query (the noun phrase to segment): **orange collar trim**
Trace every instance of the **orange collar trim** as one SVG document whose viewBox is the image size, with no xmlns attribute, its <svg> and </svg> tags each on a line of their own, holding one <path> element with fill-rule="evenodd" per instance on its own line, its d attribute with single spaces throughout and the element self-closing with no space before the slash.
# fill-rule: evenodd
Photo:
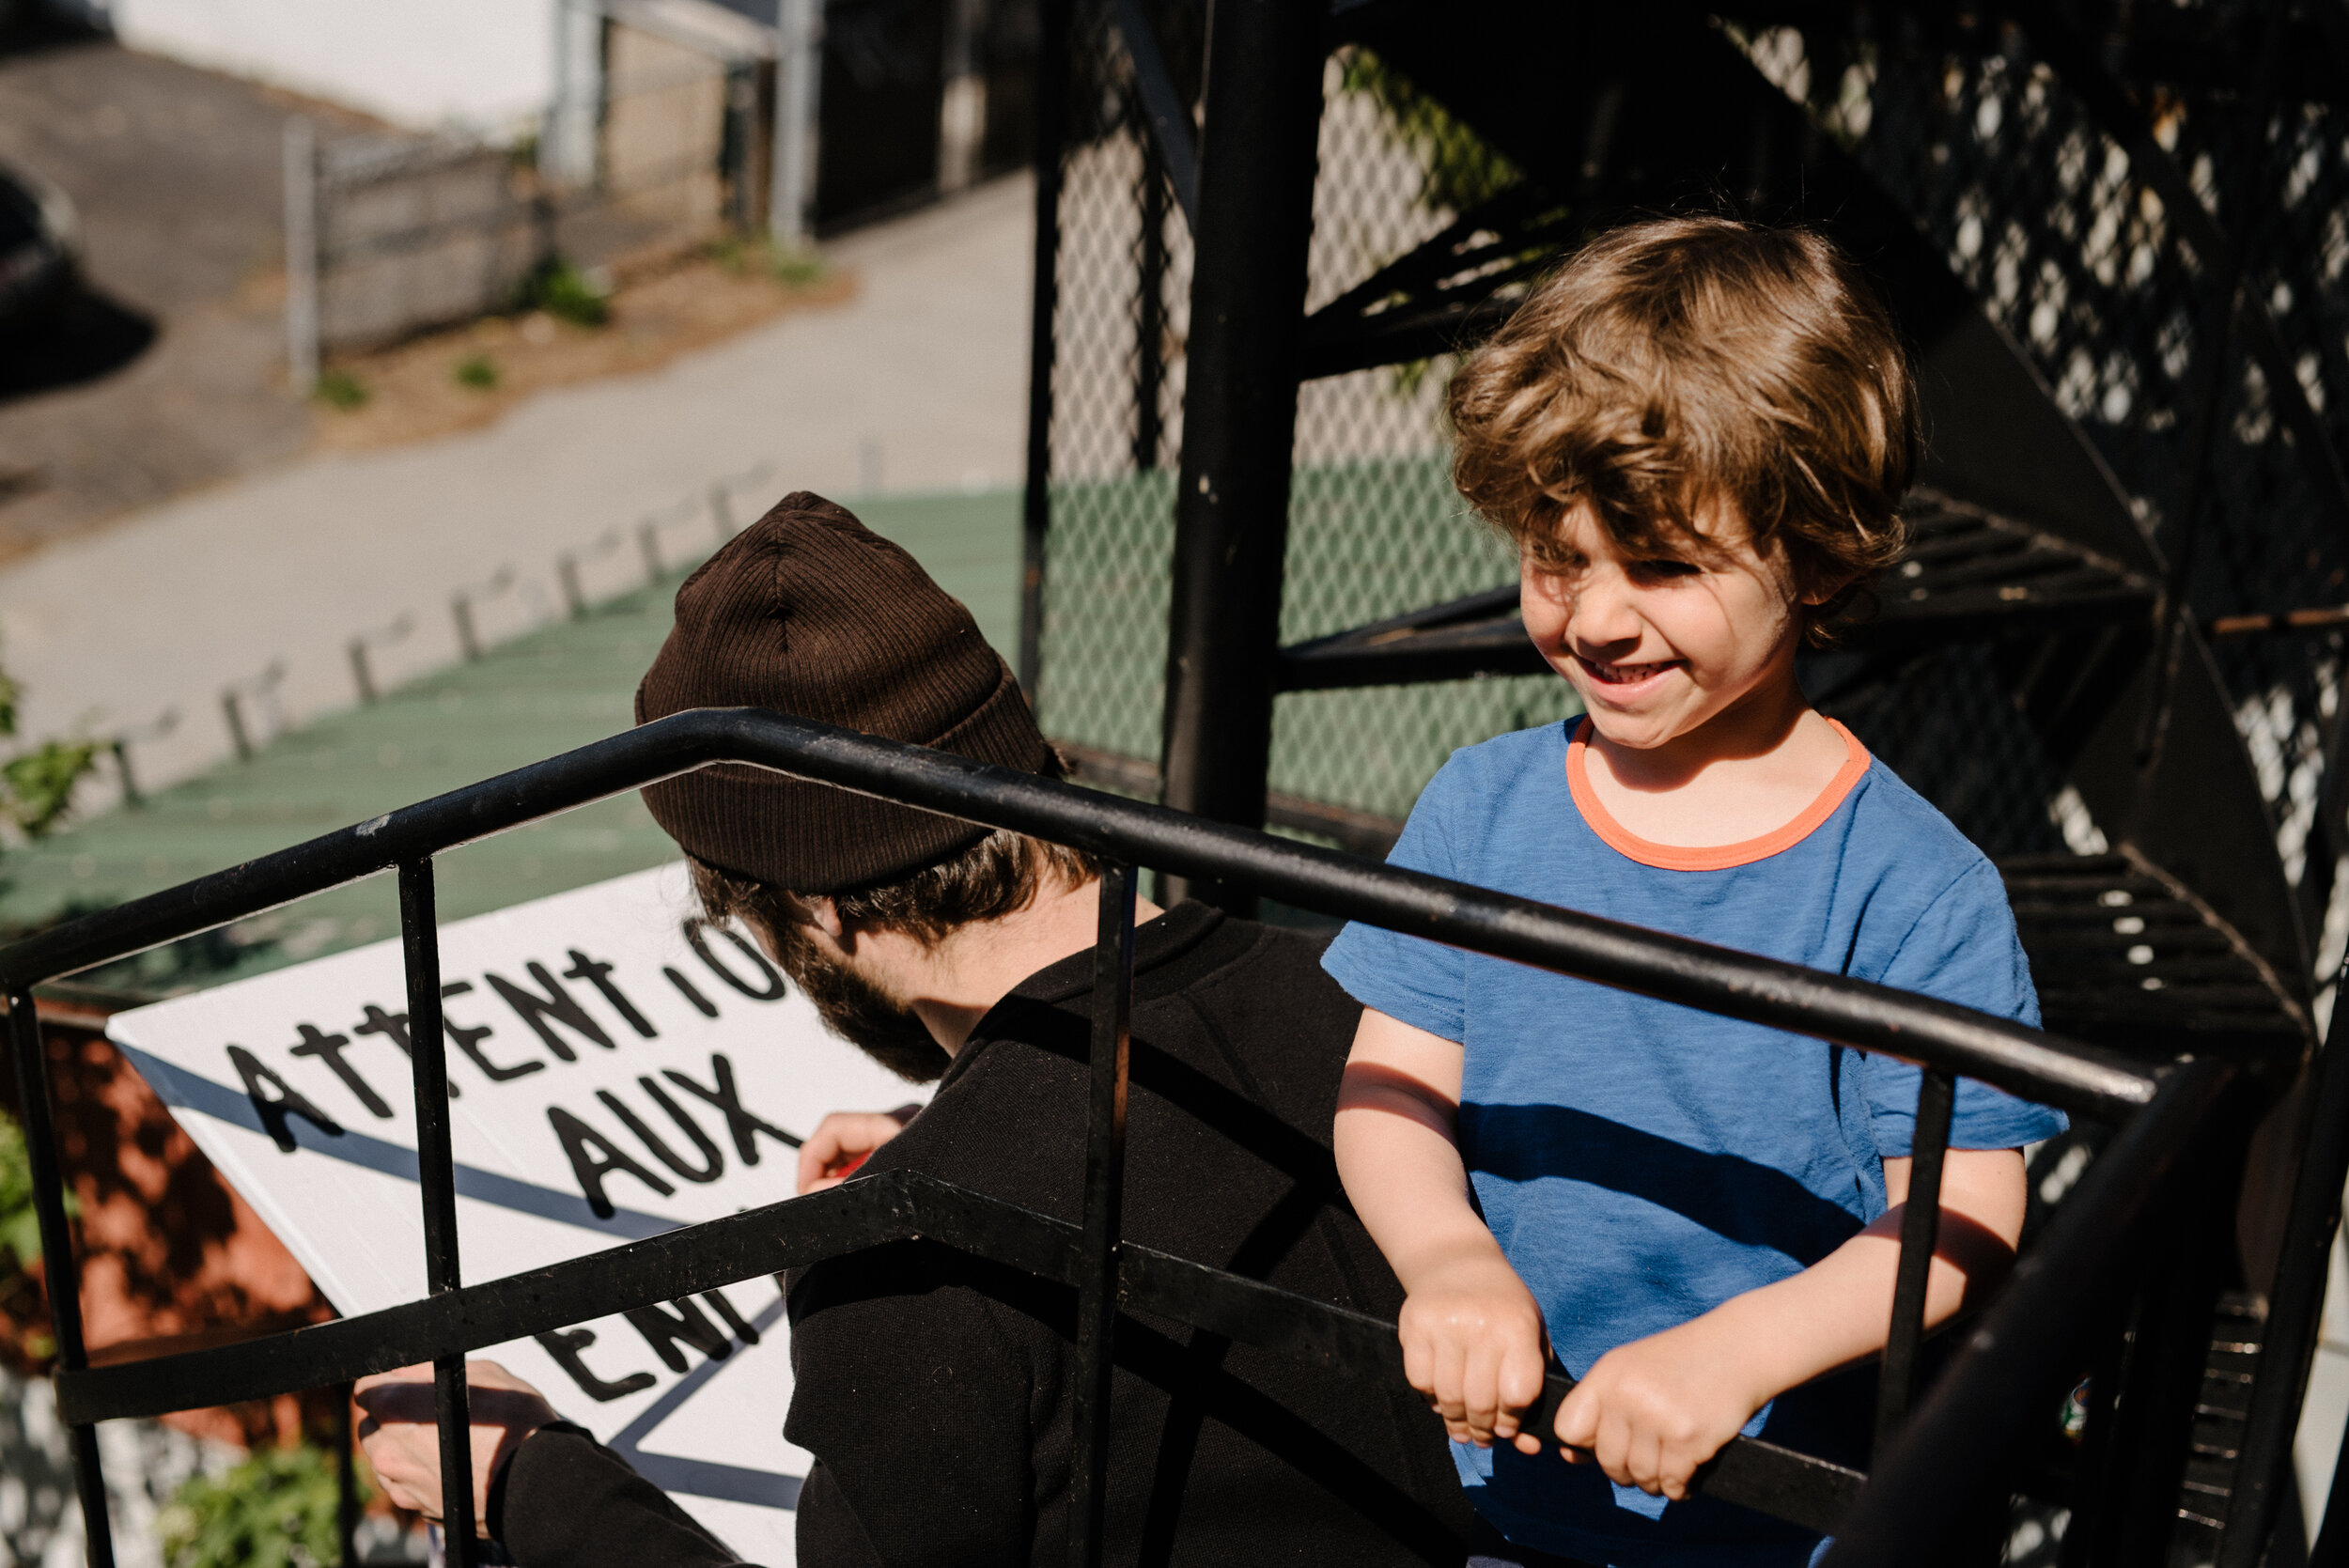
<svg viewBox="0 0 2349 1568">
<path fill-rule="evenodd" d="M 1590 828 L 1609 846 L 1634 862 L 1658 868 L 1680 871 L 1718 871 L 1756 862 L 1791 848 L 1827 821 L 1868 770 L 1872 759 L 1862 744 L 1839 721 L 1828 721 L 1843 737 L 1848 750 L 1845 762 L 1820 795 L 1791 821 L 1768 833 L 1738 843 L 1707 846 L 1672 846 L 1644 839 L 1626 831 L 1599 801 L 1587 778 L 1584 734 L 1588 718 L 1579 721 L 1569 741 L 1565 769 L 1572 798 Z"/>
</svg>

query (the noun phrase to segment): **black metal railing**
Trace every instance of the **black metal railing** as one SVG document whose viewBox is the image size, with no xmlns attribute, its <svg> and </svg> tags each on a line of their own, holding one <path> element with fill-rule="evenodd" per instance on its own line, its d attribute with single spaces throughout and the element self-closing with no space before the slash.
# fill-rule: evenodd
<svg viewBox="0 0 2349 1568">
<path fill-rule="evenodd" d="M 756 709 L 682 713 L 0 948 L 58 1348 L 57 1396 L 70 1433 L 93 1565 L 113 1561 L 93 1423 L 318 1388 L 428 1358 L 434 1362 L 447 1518 L 471 1518 L 465 1352 L 908 1237 L 925 1236 L 1078 1289 L 1080 1375 L 1071 1560 L 1100 1560 L 1111 1329 L 1119 1308 L 1143 1310 L 1371 1379 L 1402 1378 L 1394 1326 L 1119 1239 L 1136 867 L 1252 890 L 1287 903 L 1914 1063 L 1925 1068 L 1873 1476 L 1748 1438 L 1734 1441 L 1699 1477 L 1705 1493 L 1838 1534 L 1837 1564 L 1909 1561 L 1916 1543 L 1947 1540 L 2015 1436 L 2041 1415 L 2165 1179 L 2199 1148 L 2249 1062 L 2228 1058 L 2159 1068 L 1929 999 L 1574 912 L 933 752 Z M 747 764 L 1090 850 L 1103 859 L 1082 1224 L 1067 1222 L 910 1172 L 889 1173 L 480 1285 L 460 1284 L 431 857 L 450 847 L 722 761 Z M 226 1346 L 95 1368 L 88 1365 L 33 990 L 39 984 L 388 869 L 399 876 L 426 1234 L 428 1295 L 408 1305 Z M 1953 1080 L 1959 1074 L 2122 1127 L 1918 1409 L 1909 1414 Z M 471 1568 L 470 1530 L 450 1531 L 449 1561 Z M 1545 1411 L 1572 1385 L 1553 1374 Z"/>
</svg>

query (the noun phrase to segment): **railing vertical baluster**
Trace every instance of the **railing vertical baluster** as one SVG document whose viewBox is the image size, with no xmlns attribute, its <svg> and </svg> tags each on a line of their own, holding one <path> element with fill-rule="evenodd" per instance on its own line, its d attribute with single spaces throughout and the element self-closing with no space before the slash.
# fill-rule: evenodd
<svg viewBox="0 0 2349 1568">
<path fill-rule="evenodd" d="M 428 857 L 400 862 L 398 876 L 424 1226 L 428 1290 L 435 1295 L 458 1289 L 461 1284 L 432 861 Z M 468 1393 L 463 1355 L 435 1359 L 435 1407 L 441 1445 L 444 1556 L 447 1568 L 474 1568 L 475 1560 Z"/>
<path fill-rule="evenodd" d="M 2312 1541 L 2307 1560 L 2308 1568 L 2342 1568 L 2349 1563 L 2349 1430 L 2345 1432 L 2321 1514 L 2305 1515 Z M 2304 1511 L 2316 1498 L 2303 1500 Z"/>
<path fill-rule="evenodd" d="M 87 1366 L 79 1297 L 79 1271 L 68 1221 L 43 1044 L 34 1001 L 28 989 L 8 996 L 8 1021 L 35 1207 L 58 1364 L 69 1371 Z M 112 1568 L 114 1558 L 105 1487 L 94 1426 L 80 1425 L 68 1428 L 76 1485 L 85 1521 L 89 1568 Z"/>
<path fill-rule="evenodd" d="M 2344 1180 L 2349 1180 L 2349 1009 L 2335 1005 L 2322 1051 L 2310 1068 L 2310 1079 L 2297 1131 L 2301 1156 L 2275 1272 L 2235 1477 L 2216 1568 L 2253 1568 L 2267 1552 L 2285 1478 L 2291 1471 L 2295 1440 L 2321 1325 L 2335 1234 L 2341 1220 Z M 2336 980 L 2336 997 L 2349 975 L 2346 966 Z"/>
<path fill-rule="evenodd" d="M 352 1387 L 345 1386 L 335 1428 L 337 1476 L 337 1500 L 336 1518 L 339 1568 L 360 1568 L 355 1538 L 361 1512 L 356 1471 Z"/>
<path fill-rule="evenodd" d="M 1094 1568 L 1101 1561 L 1106 1518 L 1106 1476 L 1126 1126 L 1137 873 L 1131 865 L 1112 862 L 1103 866 L 1099 888 L 1098 939 L 1095 949 L 1090 1094 L 1086 1148 L 1082 1249 L 1086 1271 L 1080 1293 L 1077 1343 L 1079 1373 L 1075 1409 L 1075 1444 L 1071 1478 L 1071 1559 L 1074 1568 Z"/>
<path fill-rule="evenodd" d="M 1955 1079 L 1947 1072 L 1928 1070 L 1921 1075 L 1912 1151 L 1911 1174 L 1901 1230 L 1901 1250 L 1887 1347 L 1881 1370 L 1874 1452 L 1883 1454 L 1906 1415 L 1914 1389 L 1917 1361 L 1921 1342 L 1930 1269 L 1938 1236 L 1940 1188 L 1953 1110 Z"/>
</svg>

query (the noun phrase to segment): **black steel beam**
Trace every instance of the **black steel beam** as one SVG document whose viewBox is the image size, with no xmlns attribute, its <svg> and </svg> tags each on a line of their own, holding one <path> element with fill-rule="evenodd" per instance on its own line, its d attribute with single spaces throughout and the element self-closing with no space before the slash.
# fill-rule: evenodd
<svg viewBox="0 0 2349 1568">
<path fill-rule="evenodd" d="M 1193 140 L 1191 112 L 1175 87 L 1150 22 L 1139 0 L 1112 0 L 1112 13 L 1133 71 L 1135 88 L 1165 176 L 1187 220 L 1195 231 L 1198 220 L 1199 157 Z"/>
<path fill-rule="evenodd" d="M 2255 1568 L 2265 1555 L 2291 1466 L 2297 1427 L 2319 1331 L 2334 1239 L 2341 1216 L 2344 1182 L 2349 1182 L 2349 1027 L 2337 1001 L 2324 1048 L 2314 1061 L 2315 1092 L 2308 1096 L 2295 1142 L 2302 1150 L 2261 1339 L 2262 1347 L 2216 1568 Z"/>
<path fill-rule="evenodd" d="M 1523 899 L 909 745 L 760 709 L 692 709 L 166 891 L 62 924 L 0 949 L 0 978 L 10 991 L 201 931 L 510 827 L 716 762 L 746 763 L 1205 881 L 1245 885 L 1295 907 L 1380 925 L 1686 1005 L 1961 1074 L 2105 1121 L 2121 1121 L 2152 1100 L 2161 1075 L 2123 1057 L 1936 1000 Z"/>
<path fill-rule="evenodd" d="M 1471 678 L 1482 675 L 1548 675 L 1549 666 L 1526 637 L 1518 609 L 1519 587 L 1513 582 L 1278 650 L 1275 685 L 1281 691 L 1331 690 Z"/>
<path fill-rule="evenodd" d="M 1035 92 L 1034 213 L 1025 472 L 1022 504 L 1022 570 L 1017 675 L 1031 703 L 1035 701 L 1040 675 L 1047 538 L 1050 522 L 1050 475 L 1058 290 L 1059 205 L 1068 112 L 1072 0 L 1039 0 Z"/>
<path fill-rule="evenodd" d="M 875 1245 L 926 1236 L 1050 1279 L 1073 1282 L 1079 1271 L 1076 1226 L 916 1174 L 887 1172 L 805 1198 L 771 1204 L 575 1259 L 373 1312 L 205 1350 L 59 1374 L 60 1418 L 79 1421 L 139 1418 L 264 1398 L 330 1385 L 446 1355 L 455 1355 L 805 1265 Z"/>
<path fill-rule="evenodd" d="M 1073 1418 L 1075 1437 L 1071 1478 L 1070 1558 L 1074 1568 L 1098 1568 L 1105 1536 L 1113 1358 L 1126 1147 L 1138 872 L 1132 865 L 1112 861 L 1103 866 L 1098 885 L 1097 937 L 1094 955 L 1087 1124 L 1076 1346 L 1079 1370 Z"/>
<path fill-rule="evenodd" d="M 1324 63 L 1323 8 L 1288 0 L 1218 0 L 1209 35 L 1206 113 L 1202 137 L 1170 618 L 1161 769 L 1167 804 L 1212 819 L 1255 828 L 1264 819 L 1299 361 Z M 1200 896 L 1240 913 L 1253 912 L 1254 892 L 1212 881 L 1190 887 L 1177 872 L 1168 896 Z"/>
<path fill-rule="evenodd" d="M 1316 309 L 1304 324 L 1299 374 L 1306 380 L 1472 348 L 1516 311 L 1519 291 L 1585 233 L 1598 227 L 1608 209 L 1590 201 L 1570 209 L 1537 185 L 1524 180 L 1456 218 L 1452 224 Z"/>
<path fill-rule="evenodd" d="M 8 1028 L 18 1084 L 21 1123 L 32 1180 L 36 1224 L 42 1249 L 44 1282 L 61 1376 L 88 1365 L 81 1312 L 79 1266 L 69 1220 L 44 1048 L 35 1001 L 28 986 L 9 989 Z M 93 1423 L 64 1415 L 77 1494 L 85 1517 L 89 1568 L 112 1568 L 113 1551 L 103 1474 Z"/>
<path fill-rule="evenodd" d="M 1895 1291 L 1879 1381 L 1875 1452 L 1886 1452 L 1906 1419 L 1913 1397 L 1925 1324 L 1931 1265 L 1938 1241 L 1941 1185 L 1954 1107 L 1955 1080 L 1950 1074 L 1935 1071 L 1921 1075 L 1915 1120 L 1910 1182 L 1905 1199 Z"/>
<path fill-rule="evenodd" d="M 418 1145 L 419 1187 L 428 1293 L 441 1296 L 462 1287 L 447 1073 L 433 862 L 428 856 L 401 862 L 397 871 L 405 976 L 410 1017 L 410 1051 Z M 469 1388 L 463 1354 L 440 1355 L 433 1362 L 435 1410 L 443 1481 L 444 1547 L 451 1568 L 472 1568 L 478 1556 L 471 1522 L 475 1516 L 472 1480 Z"/>
</svg>

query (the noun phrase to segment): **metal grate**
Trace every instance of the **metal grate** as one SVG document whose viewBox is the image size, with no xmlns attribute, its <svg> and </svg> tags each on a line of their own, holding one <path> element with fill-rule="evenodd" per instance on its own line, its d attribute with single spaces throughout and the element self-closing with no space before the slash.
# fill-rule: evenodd
<svg viewBox="0 0 2349 1568">
<path fill-rule="evenodd" d="M 2178 880 L 2132 852 L 2105 856 L 2007 857 L 2000 867 L 2032 967 L 2047 1028 L 2061 1033 L 2161 1059 L 2184 1052 L 2241 1048 L 2246 1043 L 2297 1050 L 2306 1017 L 2268 968 Z"/>
<path fill-rule="evenodd" d="M 1961 637 L 2077 628 L 2102 620 L 2141 619 L 2155 605 L 2155 583 L 2088 551 L 1993 513 L 1921 489 L 1910 496 L 1906 512 L 1915 536 L 1906 559 L 1890 573 L 1856 623 L 1841 631 L 1837 645 L 1869 651 L 1936 646 Z M 1396 684 L 1461 675 L 1540 675 L 1548 666 L 1525 640 L 1515 584 L 1506 584 L 1283 647 L 1279 680 L 1283 690 L 1309 691 Z"/>
<path fill-rule="evenodd" d="M 2288 38 L 2282 91 L 2263 115 L 2248 85 L 2269 8 L 2234 0 L 2205 0 L 2154 11 L 2082 7 L 2079 47 L 2045 13 L 2031 29 L 1908 15 L 1842 33 L 1778 27 L 1738 35 L 1757 66 L 1811 110 L 1910 211 L 1994 318 L 2015 337 L 2119 477 L 2158 545 L 2173 561 L 2187 548 L 2187 486 L 2202 389 L 2217 390 L 2208 472 L 2187 565 L 2186 604 L 2201 617 L 2337 601 L 2349 582 L 2349 545 L 2332 458 L 2349 441 L 2349 107 L 2317 80 L 2341 69 L 2321 35 Z M 2326 634 L 2221 645 L 2217 659 L 2275 820 L 2279 845 L 2312 930 L 2331 915 L 2317 970 L 2328 979 L 2349 924 L 2336 884 L 2345 836 L 2337 800 L 2321 819 L 2325 744 L 2339 694 L 2341 638 Z M 2278 387 L 2240 330 L 2216 372 L 2204 348 L 2210 300 L 2222 285 L 2153 164 L 2157 150 L 2173 163 L 2219 229 L 2238 238 L 2245 294 L 2289 358 L 2293 386 Z"/>
</svg>

